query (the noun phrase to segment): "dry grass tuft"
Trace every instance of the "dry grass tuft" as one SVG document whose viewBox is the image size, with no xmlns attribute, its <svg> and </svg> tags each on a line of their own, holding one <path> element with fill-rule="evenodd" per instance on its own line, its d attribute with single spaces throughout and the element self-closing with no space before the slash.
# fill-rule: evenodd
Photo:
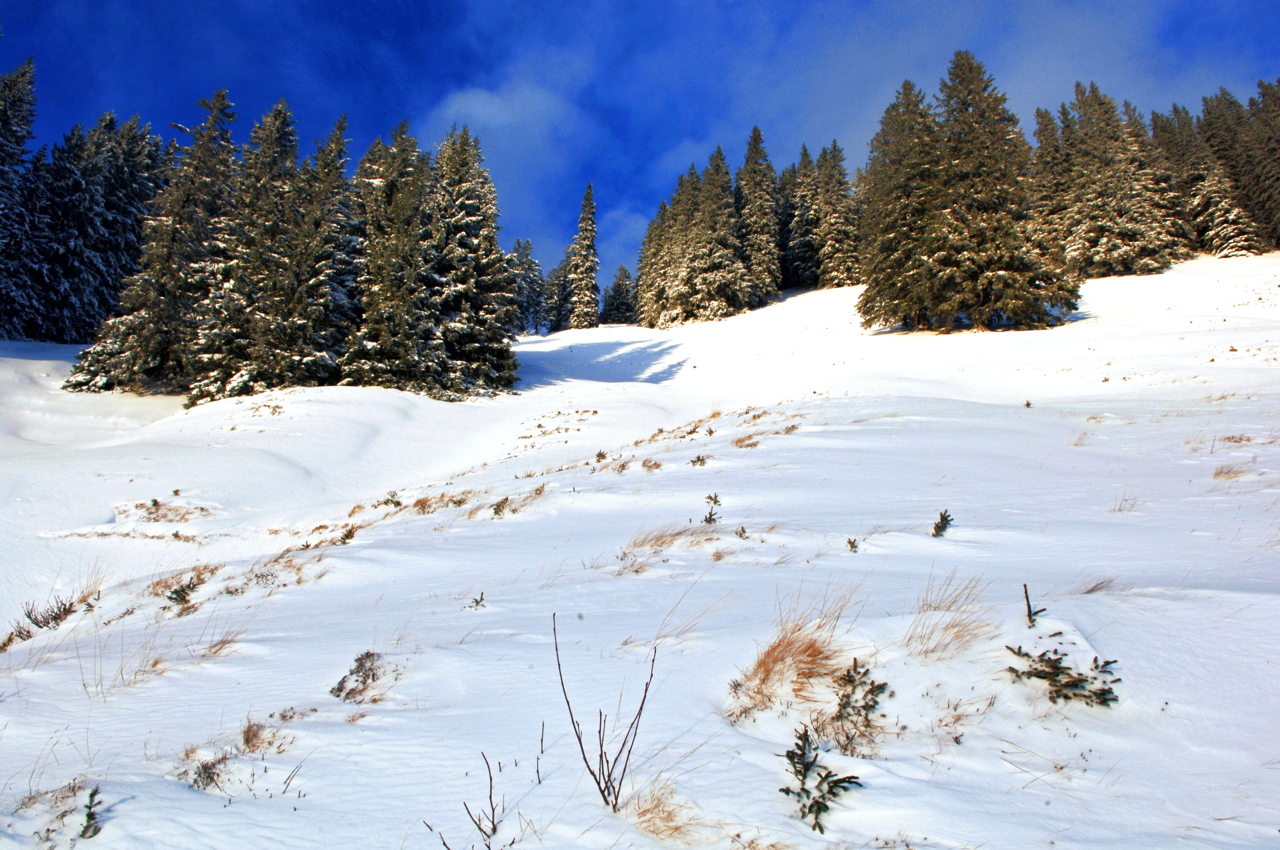
<svg viewBox="0 0 1280 850">
<path fill-rule="evenodd" d="M 457 493 L 442 492 L 432 496 L 423 496 L 412 503 L 412 510 L 419 515 L 426 515 L 434 513 L 447 507 L 462 507 L 478 495 L 478 491 L 472 490 L 468 490 Z"/>
<path fill-rule="evenodd" d="M 1086 595 L 1115 592 L 1126 588 L 1114 578 L 1103 578 L 1086 580 L 1069 591 L 1069 595 Z"/>
<path fill-rule="evenodd" d="M 718 535 L 709 526 L 698 524 L 683 525 L 671 524 L 651 531 L 637 533 L 628 544 L 627 549 L 631 550 L 638 549 L 657 551 L 679 544 L 690 546 L 699 546 L 718 539 Z"/>
<path fill-rule="evenodd" d="M 627 817 L 637 828 L 662 840 L 692 843 L 701 837 L 699 831 L 711 825 L 697 819 L 691 806 L 677 800 L 674 786 L 668 781 L 652 784 L 630 801 L 627 807 Z"/>
<path fill-rule="evenodd" d="M 662 463 L 652 458 L 649 458 L 642 461 L 642 466 L 646 472 L 652 473 L 657 471 L 662 468 Z"/>
<path fill-rule="evenodd" d="M 205 649 L 203 653 L 205 657 L 218 657 L 223 655 L 228 652 L 244 633 L 244 629 L 240 628 L 230 628 L 222 633 L 212 641 Z"/>
<path fill-rule="evenodd" d="M 1252 437 L 1245 434 L 1240 434 L 1236 435 L 1230 435 L 1221 437 L 1218 441 L 1229 444 L 1238 444 L 1249 443 L 1253 441 Z"/>
<path fill-rule="evenodd" d="M 958 582 L 954 570 L 942 581 L 936 583 L 931 575 L 923 595 L 919 597 L 916 614 L 903 641 L 904 647 L 912 654 L 924 659 L 941 659 L 959 654 L 996 631 L 994 625 L 987 619 L 988 609 L 978 604 L 986 587 L 977 577 Z"/>
<path fill-rule="evenodd" d="M 116 512 L 124 520 L 134 519 L 141 522 L 182 522 L 209 517 L 213 514 L 209 509 L 198 506 L 183 506 L 164 503 L 152 498 L 149 502 L 140 502 L 130 506 L 117 506 Z"/>
<path fill-rule="evenodd" d="M 1228 463 L 1219 465 L 1215 469 L 1213 475 L 1213 479 L 1218 480 L 1233 480 L 1241 478 L 1250 473 L 1246 465 L 1233 463 Z"/>
<path fill-rule="evenodd" d="M 792 607 L 779 613 L 773 639 L 761 649 L 752 665 L 730 684 L 732 706 L 726 714 L 731 723 L 737 723 L 784 701 L 815 702 L 819 697 L 819 687 L 844 669 L 834 637 L 835 630 L 857 591 L 856 586 L 835 596 L 827 596 L 816 606 L 806 609 Z"/>
<path fill-rule="evenodd" d="M 761 435 L 757 433 L 753 433 L 734 439 L 731 444 L 737 448 L 748 449 L 759 446 L 759 442 L 756 438 Z"/>
</svg>

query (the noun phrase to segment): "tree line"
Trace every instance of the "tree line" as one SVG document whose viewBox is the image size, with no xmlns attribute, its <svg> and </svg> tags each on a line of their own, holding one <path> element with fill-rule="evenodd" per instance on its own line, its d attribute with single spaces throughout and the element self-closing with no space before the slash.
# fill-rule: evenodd
<svg viewBox="0 0 1280 850">
<path fill-rule="evenodd" d="M 231 141 L 236 114 L 224 90 L 201 102 L 205 120 L 168 144 L 137 120 L 105 115 L 91 129 L 75 128 L 53 149 L 27 150 L 36 105 L 32 61 L 0 78 L 0 338 L 93 344 L 82 352 L 66 389 L 187 393 L 190 404 L 287 386 L 356 385 L 398 388 L 450 399 L 507 389 L 515 379 L 514 335 L 633 322 L 654 328 L 717 319 L 769 304 L 785 289 L 864 285 L 857 308 L 867 326 L 935 329 L 1039 327 L 1061 323 L 1075 307 L 1081 279 L 1157 272 L 1197 251 L 1229 257 L 1268 250 L 1280 237 L 1280 83 L 1260 82 L 1258 96 L 1243 104 L 1225 90 L 1205 99 L 1199 116 L 1176 104 L 1148 121 L 1133 107 L 1082 84 L 1055 113 L 1037 109 L 1033 148 L 982 63 L 962 50 L 932 98 L 907 80 L 885 111 L 865 165 L 850 176 L 837 141 L 777 171 L 755 127 L 741 166 L 732 172 L 720 147 L 701 170 L 691 165 L 648 225 L 635 276 L 623 265 L 600 293 L 593 186 L 586 186 L 576 234 L 557 266 L 545 275 L 526 239 L 505 253 L 497 243 L 498 200 L 477 140 L 464 126 L 426 153 L 403 123 L 368 149 L 350 176 L 344 120 L 302 157 L 293 118 L 283 100 L 254 125 L 245 146 Z"/>
<path fill-rule="evenodd" d="M 1076 306 L 1080 280 L 1108 275 L 1155 273 L 1197 252 L 1226 256 L 1262 253 L 1280 238 L 1280 83 L 1259 82 L 1259 95 L 1244 105 L 1224 89 L 1205 100 L 1199 117 L 1176 103 L 1169 114 L 1154 113 L 1149 123 L 1129 102 L 1119 106 L 1095 85 L 1077 85 L 1073 102 L 1037 111 L 1034 149 L 992 78 L 973 55 L 960 50 L 933 98 L 907 80 L 884 112 L 865 165 L 849 179 L 838 143 L 822 149 L 815 161 L 803 147 L 798 162 L 776 173 L 755 127 L 742 165 L 731 178 L 720 148 L 701 171 L 692 165 L 651 221 L 641 250 L 636 295 L 637 320 L 650 328 L 718 318 L 761 306 L 778 296 L 779 289 L 864 284 L 857 308 L 866 326 L 951 330 L 966 327 L 1041 327 L 1062 322 Z"/>
</svg>

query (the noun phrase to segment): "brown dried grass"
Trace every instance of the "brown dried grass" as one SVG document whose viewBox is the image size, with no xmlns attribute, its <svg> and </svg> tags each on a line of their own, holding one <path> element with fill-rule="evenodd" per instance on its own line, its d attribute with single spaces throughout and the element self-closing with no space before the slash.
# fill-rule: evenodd
<svg viewBox="0 0 1280 850">
<path fill-rule="evenodd" d="M 804 609 L 794 605 L 778 613 L 773 640 L 761 649 L 752 665 L 730 684 L 733 705 L 727 713 L 730 723 L 738 723 L 759 711 L 766 710 L 781 702 L 816 702 L 823 685 L 832 677 L 845 669 L 834 636 L 835 630 L 857 591 L 856 586 L 833 596 L 828 595 L 815 605 Z"/>
<path fill-rule="evenodd" d="M 923 659 L 940 659 L 957 655 L 995 632 L 995 627 L 987 617 L 989 609 L 979 604 L 987 586 L 978 577 L 957 581 L 955 570 L 939 583 L 931 575 L 925 590 L 918 599 L 917 612 L 903 640 L 903 646 L 912 654 Z"/>
<path fill-rule="evenodd" d="M 674 786 L 670 781 L 652 783 L 628 803 L 626 814 L 629 820 L 639 829 L 665 841 L 692 843 L 701 838 L 700 830 L 707 828 L 709 824 L 697 818 L 692 807 L 678 800 Z"/>
<path fill-rule="evenodd" d="M 666 549 L 678 544 L 689 546 L 700 546 L 718 539 L 716 532 L 709 526 L 701 524 L 690 524 L 686 526 L 671 524 L 653 530 L 636 533 L 626 547 L 629 551 L 638 549 L 656 551 Z"/>
<path fill-rule="evenodd" d="M 1235 463 L 1219 464 L 1215 469 L 1213 475 L 1213 479 L 1218 480 L 1235 480 L 1246 476 L 1249 472 L 1247 465 Z"/>
</svg>

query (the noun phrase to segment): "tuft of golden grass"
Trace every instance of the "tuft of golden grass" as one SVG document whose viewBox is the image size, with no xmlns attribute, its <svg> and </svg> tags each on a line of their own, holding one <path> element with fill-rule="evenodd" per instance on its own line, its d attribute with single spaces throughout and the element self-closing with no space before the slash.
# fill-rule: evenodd
<svg viewBox="0 0 1280 850">
<path fill-rule="evenodd" d="M 650 784 L 647 788 L 630 801 L 627 807 L 627 817 L 636 827 L 662 840 L 691 843 L 701 837 L 698 831 L 710 825 L 698 819 L 690 806 L 678 800 L 673 784 L 667 780 Z"/>
<path fill-rule="evenodd" d="M 1069 591 L 1069 595 L 1087 595 L 1112 592 L 1125 589 L 1116 579 L 1109 577 L 1098 579 L 1090 579 L 1081 583 Z"/>
<path fill-rule="evenodd" d="M 642 461 L 642 466 L 646 472 L 652 473 L 657 471 L 662 468 L 662 463 L 653 458 L 649 458 Z"/>
<path fill-rule="evenodd" d="M 738 448 L 747 449 L 757 447 L 759 442 L 756 438 L 760 436 L 757 432 L 733 439 L 732 445 Z"/>
<path fill-rule="evenodd" d="M 244 632 L 243 628 L 232 628 L 226 630 L 214 639 L 205 649 L 203 654 L 207 657 L 218 657 L 228 652 L 233 645 L 237 642 Z"/>
<path fill-rule="evenodd" d="M 155 579 L 145 588 L 144 593 L 151 596 L 164 597 L 176 589 L 182 586 L 190 585 L 193 590 L 201 586 L 226 566 L 224 565 L 199 564 L 182 571 Z"/>
<path fill-rule="evenodd" d="M 815 702 L 819 697 L 819 689 L 844 668 L 834 637 L 835 630 L 857 591 L 856 586 L 833 596 L 828 595 L 815 606 L 802 610 L 796 604 L 778 614 L 773 640 L 761 649 L 752 665 L 730 684 L 732 706 L 726 714 L 731 723 L 737 723 L 760 711 L 768 709 L 785 699 L 800 702 Z"/>
<path fill-rule="evenodd" d="M 697 546 L 716 540 L 718 536 L 710 526 L 699 524 L 690 524 L 686 526 L 675 524 L 670 524 L 653 530 L 637 533 L 627 545 L 627 549 L 662 550 L 678 544 Z"/>
<path fill-rule="evenodd" d="M 931 575 L 925 590 L 918 599 L 917 612 L 903 640 L 904 647 L 912 654 L 925 659 L 941 659 L 959 654 L 994 632 L 995 626 L 987 619 L 988 609 L 979 604 L 986 587 L 978 577 L 957 581 L 955 570 L 939 583 Z"/>
<path fill-rule="evenodd" d="M 1213 477 L 1216 480 L 1233 480 L 1241 478 L 1248 474 L 1248 470 L 1246 466 L 1242 464 L 1232 463 L 1218 465 L 1214 470 Z"/>
</svg>

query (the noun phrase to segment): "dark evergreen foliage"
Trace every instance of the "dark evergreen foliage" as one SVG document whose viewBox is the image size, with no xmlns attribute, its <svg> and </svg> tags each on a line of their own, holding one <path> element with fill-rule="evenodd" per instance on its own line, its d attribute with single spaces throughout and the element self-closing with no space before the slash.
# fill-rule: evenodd
<svg viewBox="0 0 1280 850">
<path fill-rule="evenodd" d="M 208 113 L 204 122 L 194 130 L 181 129 L 192 137 L 190 145 L 184 148 L 166 186 L 155 199 L 152 215 L 144 227 L 145 246 L 139 272 L 126 281 L 120 304 L 122 315 L 101 325 L 94 344 L 79 355 L 80 361 L 63 387 L 87 392 L 120 389 L 141 391 L 186 389 L 190 369 L 188 355 L 196 334 L 196 307 L 214 286 L 222 285 L 227 258 L 225 238 L 238 165 L 229 130 L 235 116 L 224 89 L 199 104 Z"/>
<path fill-rule="evenodd" d="M 35 113 L 34 66 L 29 58 L 24 64 L 0 78 L 0 338 L 23 339 L 40 308 L 39 300 L 28 284 L 27 259 L 38 255 L 32 237 L 38 238 L 40 228 L 29 207 L 27 196 L 29 189 L 25 184 L 26 144 L 32 137 L 31 128 Z"/>
<path fill-rule="evenodd" d="M 433 276 L 432 304 L 444 346 L 448 375 L 447 388 L 454 393 L 489 392 L 509 388 L 515 381 L 516 361 L 510 343 L 515 311 L 514 276 L 497 241 L 498 223 L 496 191 L 484 163 L 478 140 L 465 128 L 451 131 L 439 146 L 429 204 L 432 259 L 427 267 Z"/>
<path fill-rule="evenodd" d="M 853 285 L 859 281 L 857 250 L 857 218 L 851 186 L 845 164 L 844 152 L 834 139 L 829 147 L 824 147 L 818 156 L 815 169 L 816 187 L 816 223 L 813 236 L 817 252 L 817 284 L 822 287 L 839 287 Z"/>
<path fill-rule="evenodd" d="M 532 255 L 532 246 L 530 240 L 517 239 L 508 260 L 514 276 L 516 310 L 512 333 L 517 334 L 528 333 L 535 334 L 540 332 L 543 326 L 545 295 L 545 280 L 540 265 Z"/>
<path fill-rule="evenodd" d="M 613 324 L 633 324 L 637 322 L 635 300 L 636 300 L 635 283 L 629 270 L 625 265 L 620 265 L 611 284 L 604 294 L 604 304 L 600 319 L 600 323 Z"/>
<path fill-rule="evenodd" d="M 596 248 L 595 206 L 592 185 L 588 184 L 582 203 L 577 232 L 569 250 L 568 283 L 572 305 L 569 323 L 571 328 L 590 328 L 598 325 L 600 308 L 597 276 L 599 263 Z"/>
<path fill-rule="evenodd" d="M 748 142 L 744 163 L 735 174 L 734 196 L 738 225 L 738 241 L 741 246 L 743 261 L 750 278 L 750 285 L 744 299 L 749 308 L 762 307 L 778 297 L 782 282 L 781 249 L 781 201 L 777 175 L 765 149 L 760 127 L 754 127 Z"/>
<path fill-rule="evenodd" d="M 864 209 L 859 225 L 863 279 L 867 285 L 859 299 L 858 310 L 866 324 L 912 328 L 930 327 L 938 300 L 931 274 L 924 257 L 927 219 L 938 206 L 942 168 L 940 131 L 923 93 L 907 80 L 881 118 L 880 128 L 871 141 L 869 159 L 858 185 Z"/>
<path fill-rule="evenodd" d="M 362 159 L 356 172 L 354 192 L 357 219 L 362 223 L 356 287 L 363 315 L 341 362 L 342 384 L 393 388 L 439 395 L 450 383 L 441 331 L 435 319 L 433 296 L 443 284 L 430 270 L 436 259 L 427 205 L 432 176 L 430 159 L 420 151 L 405 122 L 392 131 L 390 146 L 377 139 Z"/>
<path fill-rule="evenodd" d="M 569 328 L 572 312 L 572 290 L 569 279 L 570 257 L 572 245 L 566 247 L 562 260 L 545 279 L 543 289 L 542 317 L 541 322 L 547 333 L 555 333 Z"/>
<path fill-rule="evenodd" d="M 819 283 L 819 266 L 818 245 L 815 240 L 815 232 L 819 222 L 817 169 L 806 147 L 802 145 L 798 162 L 784 170 L 780 183 L 783 200 L 784 248 L 782 259 L 783 288 L 812 289 Z"/>
</svg>

